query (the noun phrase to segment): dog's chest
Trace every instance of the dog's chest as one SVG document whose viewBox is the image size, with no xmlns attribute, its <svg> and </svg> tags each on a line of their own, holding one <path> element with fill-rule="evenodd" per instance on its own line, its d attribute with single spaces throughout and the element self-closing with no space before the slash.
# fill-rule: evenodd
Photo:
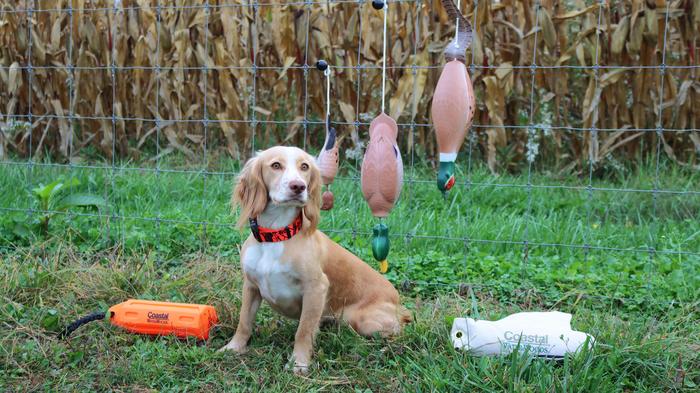
<svg viewBox="0 0 700 393">
<path fill-rule="evenodd" d="M 297 304 L 301 299 L 302 295 L 299 274 L 295 271 L 291 262 L 283 260 L 284 243 L 279 242 L 273 243 L 259 243 L 253 244 L 246 249 L 243 258 L 243 268 L 248 277 L 257 285 L 263 298 L 273 305 L 285 308 L 289 307 L 296 308 Z"/>
</svg>

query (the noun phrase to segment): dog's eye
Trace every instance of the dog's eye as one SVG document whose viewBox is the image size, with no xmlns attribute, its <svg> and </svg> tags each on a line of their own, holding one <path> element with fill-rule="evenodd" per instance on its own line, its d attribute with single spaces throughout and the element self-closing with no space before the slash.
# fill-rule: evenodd
<svg viewBox="0 0 700 393">
<path fill-rule="evenodd" d="M 282 166 L 281 165 L 279 162 L 275 162 L 270 166 L 274 169 L 277 170 L 281 169 Z"/>
<path fill-rule="evenodd" d="M 302 163 L 301 166 L 301 170 L 303 171 L 307 171 L 309 169 L 309 165 L 305 163 Z"/>
</svg>

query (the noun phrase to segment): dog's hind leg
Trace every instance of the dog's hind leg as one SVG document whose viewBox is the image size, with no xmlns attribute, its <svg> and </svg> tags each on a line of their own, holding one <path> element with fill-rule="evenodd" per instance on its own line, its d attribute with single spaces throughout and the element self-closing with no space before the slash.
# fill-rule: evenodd
<svg viewBox="0 0 700 393">
<path fill-rule="evenodd" d="M 401 329 L 401 325 L 396 310 L 396 306 L 392 304 L 382 304 L 353 310 L 348 316 L 347 321 L 356 332 L 362 336 L 369 337 L 379 334 L 383 337 L 391 336 L 400 333 Z"/>
</svg>

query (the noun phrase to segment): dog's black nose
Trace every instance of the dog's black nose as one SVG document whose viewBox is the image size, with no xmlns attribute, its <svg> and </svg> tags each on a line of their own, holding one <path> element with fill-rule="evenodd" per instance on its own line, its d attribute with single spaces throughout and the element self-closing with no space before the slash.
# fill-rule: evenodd
<svg viewBox="0 0 700 393">
<path fill-rule="evenodd" d="M 301 194 L 305 189 L 306 191 L 306 185 L 303 181 L 291 181 L 289 184 L 290 189 L 296 194 Z"/>
</svg>

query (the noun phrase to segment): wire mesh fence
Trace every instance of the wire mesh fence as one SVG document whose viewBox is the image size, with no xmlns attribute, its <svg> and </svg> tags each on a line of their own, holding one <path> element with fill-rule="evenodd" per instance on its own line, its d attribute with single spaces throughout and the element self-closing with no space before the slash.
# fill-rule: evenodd
<svg viewBox="0 0 700 393">
<path fill-rule="evenodd" d="M 365 1 L 241 2 L 211 1 L 24 1 L 4 3 L 0 15 L 4 23 L 6 48 L 2 55 L 2 167 L 19 169 L 26 185 L 45 181 L 47 172 L 96 177 L 90 186 L 104 195 L 109 207 L 96 213 L 45 209 L 40 212 L 92 219 L 107 244 L 125 244 L 129 233 L 149 224 L 159 234 L 163 225 L 186 225 L 197 229 L 202 252 L 207 250 L 210 227 L 232 228 L 232 219 L 210 207 L 228 197 L 220 194 L 237 174 L 237 164 L 221 159 L 222 154 L 241 161 L 263 147 L 290 142 L 314 152 L 323 140 L 323 77 L 314 67 L 315 61 L 324 57 L 332 68 L 332 123 L 342 129 L 344 170 L 335 182 L 347 185 L 336 206 L 356 212 L 353 221 L 331 210 L 322 221 L 322 229 L 342 239 L 370 238 L 371 215 L 360 207 L 358 163 L 371 116 L 379 112 L 380 15 Z M 418 196 L 436 192 L 431 172 L 423 170 L 435 156 L 428 109 L 433 84 L 442 66 L 441 49 L 453 29 L 436 0 L 398 0 L 389 2 L 388 105 L 399 126 L 399 140 L 407 167 L 402 198 L 389 221 L 397 246 L 420 253 L 446 243 L 469 256 L 475 246 L 516 252 L 523 271 L 529 271 L 533 250 L 552 249 L 586 261 L 591 253 L 634 254 L 648 259 L 647 275 L 653 273 L 655 259 L 666 254 L 696 265 L 700 262 L 698 233 L 681 233 L 684 245 L 661 239 L 667 229 L 658 204 L 670 200 L 688 202 L 690 220 L 699 220 L 700 187 L 692 182 L 682 187 L 664 185 L 665 170 L 697 170 L 700 111 L 691 104 L 700 94 L 696 56 L 698 33 L 700 6 L 681 1 L 473 1 L 462 7 L 474 26 L 476 39 L 466 58 L 481 103 L 458 162 L 462 176 L 439 221 Z M 648 224 L 628 243 L 611 242 L 611 232 L 595 233 L 601 214 L 614 216 L 630 199 L 639 203 Z M 596 179 L 602 161 L 643 156 L 654 161 L 643 184 L 612 186 Z M 506 208 L 519 217 L 517 229 L 505 221 L 496 233 L 485 228 L 486 213 L 475 207 L 475 198 L 490 197 L 505 190 L 517 199 L 490 206 L 496 210 Z M 198 191 L 175 200 L 199 199 L 200 208 L 175 214 L 163 213 L 159 201 L 177 176 L 197 185 Z M 574 196 L 581 203 L 569 208 L 571 228 L 542 228 L 548 213 L 540 208 L 555 192 Z M 147 176 L 155 191 L 137 203 L 116 192 L 125 176 Z M 510 183 L 476 169 L 485 166 L 493 173 L 509 170 L 498 163 L 508 146 L 514 146 L 521 173 Z M 478 283 L 434 282 L 411 275 L 414 256 L 393 262 L 409 266 L 401 273 L 403 282 L 457 288 Z M 37 213 L 37 208 L 18 197 L 0 209 L 5 212 Z M 566 175 L 539 173 L 560 156 L 572 162 Z M 559 86 L 566 80 L 583 84 L 577 89 Z M 572 235 L 548 236 L 556 231 Z"/>
</svg>

